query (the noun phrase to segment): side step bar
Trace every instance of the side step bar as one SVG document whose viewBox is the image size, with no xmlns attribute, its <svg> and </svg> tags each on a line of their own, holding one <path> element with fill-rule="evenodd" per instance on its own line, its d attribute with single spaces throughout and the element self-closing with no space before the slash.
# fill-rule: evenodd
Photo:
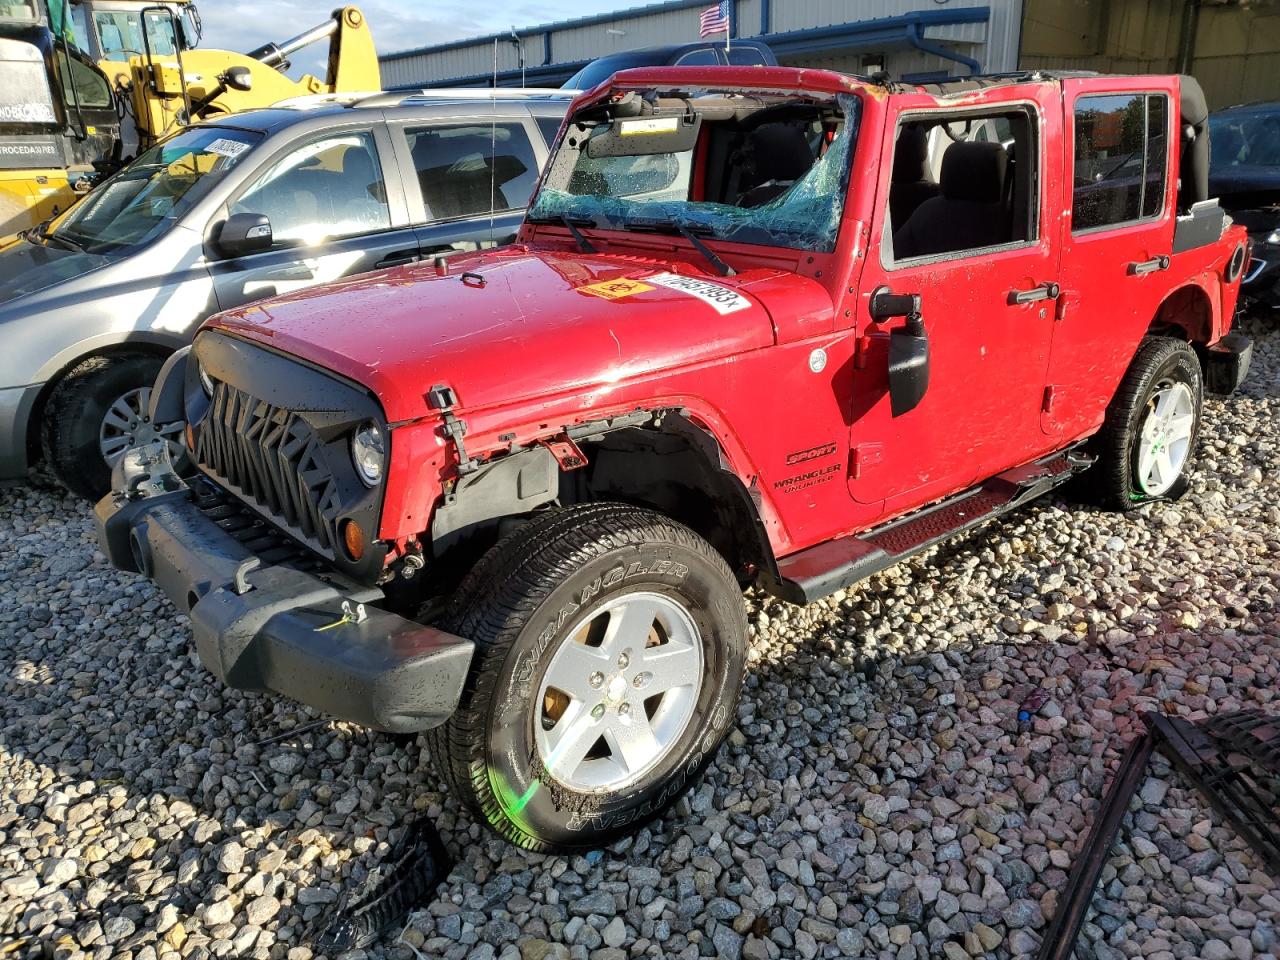
<svg viewBox="0 0 1280 960">
<path fill-rule="evenodd" d="M 1052 490 L 1091 464 L 1092 459 L 1071 450 L 1040 461 L 1013 468 L 976 486 L 916 512 L 861 533 L 822 543 L 779 560 L 778 565 L 781 581 L 778 596 L 795 604 L 808 604 L 889 567 L 948 538 L 1008 512 Z"/>
</svg>

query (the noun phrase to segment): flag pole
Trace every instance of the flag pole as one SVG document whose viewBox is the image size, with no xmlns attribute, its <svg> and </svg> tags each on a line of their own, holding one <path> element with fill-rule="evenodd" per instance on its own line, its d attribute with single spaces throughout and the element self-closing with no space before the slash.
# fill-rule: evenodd
<svg viewBox="0 0 1280 960">
<path fill-rule="evenodd" d="M 726 12 L 726 42 L 725 49 L 727 54 L 731 48 L 732 20 L 734 13 L 734 3 L 730 0 L 725 6 Z"/>
</svg>

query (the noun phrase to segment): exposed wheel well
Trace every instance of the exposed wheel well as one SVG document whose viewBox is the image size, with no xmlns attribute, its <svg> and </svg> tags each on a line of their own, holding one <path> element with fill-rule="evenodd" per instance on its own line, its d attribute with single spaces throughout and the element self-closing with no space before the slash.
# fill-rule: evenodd
<svg viewBox="0 0 1280 960">
<path fill-rule="evenodd" d="M 579 444 L 589 460 L 568 496 L 584 499 L 616 501 L 653 509 L 693 529 L 716 548 L 743 583 L 752 582 L 758 574 L 777 575 L 767 535 L 750 494 L 740 479 L 723 465 L 717 441 L 683 416 L 669 414 L 657 427 L 628 427 Z"/>
<path fill-rule="evenodd" d="M 575 440 L 586 462 L 576 469 L 561 469 L 546 446 L 534 445 L 489 462 L 461 481 L 434 514 L 430 534 L 434 561 L 428 573 L 446 578 L 436 585 L 448 588 L 448 576 L 465 569 L 514 525 L 524 523 L 537 512 L 591 502 L 617 502 L 652 509 L 686 525 L 708 541 L 724 558 L 744 586 L 762 576 L 766 583 L 777 579 L 777 569 L 766 531 L 749 490 L 725 465 L 716 439 L 680 413 L 666 411 L 624 417 L 626 422 L 602 421 L 598 432 L 585 425 L 575 429 Z"/>
<path fill-rule="evenodd" d="M 28 464 L 33 467 L 43 459 L 43 453 L 41 448 L 39 424 L 43 421 L 49 398 L 70 372 L 85 361 L 96 357 L 128 355 L 154 356 L 163 359 L 168 357 L 173 351 L 169 346 L 149 341 L 126 341 L 94 349 L 78 356 L 68 362 L 48 379 L 38 395 L 32 409 L 26 437 Z"/>
<path fill-rule="evenodd" d="M 1213 335 L 1214 321 L 1213 308 L 1207 293 L 1199 286 L 1189 285 L 1180 288 L 1169 295 L 1162 303 L 1148 331 L 1150 335 L 1172 336 L 1194 344 L 1207 344 Z"/>
</svg>

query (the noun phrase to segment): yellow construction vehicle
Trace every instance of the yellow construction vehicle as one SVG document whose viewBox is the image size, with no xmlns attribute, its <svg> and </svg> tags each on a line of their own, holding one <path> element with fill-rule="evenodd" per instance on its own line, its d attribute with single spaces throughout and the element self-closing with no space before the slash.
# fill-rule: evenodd
<svg viewBox="0 0 1280 960">
<path fill-rule="evenodd" d="M 329 20 L 283 43 L 269 43 L 248 54 L 194 48 L 201 34 L 199 13 L 190 0 L 0 0 L 0 237 L 28 228 L 63 210 L 103 175 L 180 127 L 207 117 L 266 106 L 291 97 L 327 93 L 377 91 L 382 85 L 373 40 L 361 10 L 351 5 L 334 11 Z M 330 42 L 326 78 L 286 76 L 291 53 L 325 39 Z"/>
</svg>

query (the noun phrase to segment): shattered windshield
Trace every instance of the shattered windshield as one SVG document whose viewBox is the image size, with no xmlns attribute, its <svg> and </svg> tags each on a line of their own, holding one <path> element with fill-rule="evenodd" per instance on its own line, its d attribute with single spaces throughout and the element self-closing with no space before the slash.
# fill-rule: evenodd
<svg viewBox="0 0 1280 960">
<path fill-rule="evenodd" d="M 615 230 L 688 231 L 713 239 L 829 252 L 835 247 L 857 131 L 858 100 L 845 95 L 827 100 L 759 95 L 658 96 L 629 93 L 617 100 L 586 109 L 569 124 L 528 219 Z"/>
</svg>

